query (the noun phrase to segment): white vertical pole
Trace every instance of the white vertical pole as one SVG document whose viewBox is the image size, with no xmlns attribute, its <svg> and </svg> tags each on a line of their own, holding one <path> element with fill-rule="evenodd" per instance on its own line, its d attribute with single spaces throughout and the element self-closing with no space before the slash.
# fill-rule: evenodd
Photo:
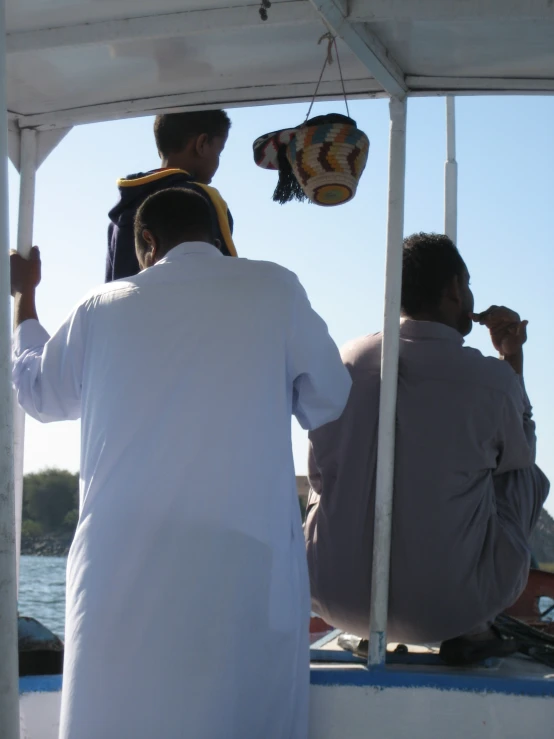
<svg viewBox="0 0 554 739">
<path fill-rule="evenodd" d="M 11 373 L 11 327 L 8 203 L 8 138 L 6 76 L 6 49 L 5 0 L 0 0 L 0 738 L 5 739 L 19 739 L 19 719 L 16 570 L 14 498 L 13 443 L 13 407 Z"/>
<path fill-rule="evenodd" d="M 384 666 L 386 659 L 389 578 L 393 496 L 396 408 L 398 365 L 404 213 L 406 142 L 406 100 L 400 101 L 391 97 L 390 104 L 389 182 L 384 320 L 382 351 L 376 487 L 374 539 L 370 618 L 369 667 Z"/>
<path fill-rule="evenodd" d="M 31 252 L 33 231 L 35 195 L 35 185 L 37 165 L 37 131 L 28 128 L 21 131 L 20 154 L 20 177 L 18 229 L 17 238 L 17 250 L 23 257 L 28 258 Z"/>
<path fill-rule="evenodd" d="M 455 110 L 455 98 L 449 94 L 446 98 L 447 153 L 445 165 L 445 233 L 456 245 L 457 241 L 457 182 L 458 174 L 457 170 L 456 151 Z"/>
<path fill-rule="evenodd" d="M 19 207 L 17 241 L 17 250 L 23 257 L 28 258 L 32 248 L 35 195 L 35 188 L 37 164 L 37 132 L 32 129 L 23 129 L 20 134 L 20 174 Z M 15 501 L 16 547 L 17 583 L 19 579 L 19 566 L 21 538 L 23 487 L 25 415 L 18 405 L 14 395 L 14 467 Z"/>
</svg>

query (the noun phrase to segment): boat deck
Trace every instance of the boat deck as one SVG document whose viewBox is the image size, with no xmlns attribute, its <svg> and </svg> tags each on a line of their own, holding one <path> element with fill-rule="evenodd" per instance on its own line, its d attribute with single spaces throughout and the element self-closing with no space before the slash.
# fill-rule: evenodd
<svg viewBox="0 0 554 739">
<path fill-rule="evenodd" d="M 368 669 L 365 660 L 342 649 L 337 642 L 340 632 L 335 631 L 313 644 L 310 650 L 311 658 L 311 684 L 325 686 L 335 685 L 385 688 L 390 687 L 424 687 L 442 690 L 457 690 L 484 693 L 496 693 L 526 696 L 554 696 L 554 668 L 542 664 L 522 655 L 496 660 L 489 660 L 481 665 L 468 668 L 454 668 L 444 665 L 439 659 L 437 647 L 422 645 L 408 645 L 409 654 L 388 653 L 386 668 Z M 56 692 L 61 690 L 62 675 L 20 677 L 20 693 L 39 692 Z M 392 650 L 396 645 L 389 645 Z"/>
<path fill-rule="evenodd" d="M 467 668 L 454 668 L 446 666 L 440 661 L 437 647 L 421 645 L 408 645 L 408 654 L 388 653 L 386 667 L 368 669 L 365 660 L 340 648 L 336 642 L 340 632 L 333 632 L 313 644 L 311 648 L 311 685 L 373 686 L 378 688 L 393 687 L 424 687 L 442 690 L 457 690 L 482 693 L 496 693 L 533 696 L 554 696 L 554 668 L 542 664 L 522 655 L 496 660 L 489 660 L 481 665 Z"/>
</svg>

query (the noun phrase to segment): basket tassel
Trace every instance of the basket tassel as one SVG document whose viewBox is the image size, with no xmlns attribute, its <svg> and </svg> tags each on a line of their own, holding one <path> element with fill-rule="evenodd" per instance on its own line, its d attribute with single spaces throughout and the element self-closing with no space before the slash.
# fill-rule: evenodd
<svg viewBox="0 0 554 739">
<path fill-rule="evenodd" d="M 307 198 L 294 174 L 286 153 L 286 146 L 280 145 L 278 151 L 279 179 L 273 195 L 273 201 L 284 204 L 293 200 L 304 202 Z"/>
</svg>

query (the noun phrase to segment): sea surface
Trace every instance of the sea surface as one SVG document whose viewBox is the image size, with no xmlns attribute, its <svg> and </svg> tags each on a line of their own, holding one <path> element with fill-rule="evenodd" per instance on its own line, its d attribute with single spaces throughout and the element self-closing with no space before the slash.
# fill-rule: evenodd
<svg viewBox="0 0 554 739">
<path fill-rule="evenodd" d="M 66 557 L 22 556 L 20 564 L 19 611 L 20 616 L 29 616 L 35 618 L 63 639 L 64 636 Z"/>
</svg>

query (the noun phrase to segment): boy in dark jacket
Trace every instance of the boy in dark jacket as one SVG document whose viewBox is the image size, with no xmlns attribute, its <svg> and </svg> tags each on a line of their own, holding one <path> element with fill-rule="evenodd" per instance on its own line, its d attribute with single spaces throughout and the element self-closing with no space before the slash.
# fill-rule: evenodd
<svg viewBox="0 0 554 739">
<path fill-rule="evenodd" d="M 135 252 L 134 235 L 134 220 L 137 210 L 147 197 L 157 191 L 175 187 L 185 187 L 196 191 L 203 195 L 211 206 L 214 236 L 220 241 L 222 254 L 229 256 L 237 256 L 232 237 L 233 221 L 226 204 L 217 190 L 208 186 L 219 167 L 219 159 L 227 140 L 231 123 L 223 109 L 194 112 L 158 115 L 155 120 L 154 131 L 158 151 L 162 161 L 160 169 L 128 176 L 118 181 L 120 201 L 109 213 L 110 223 L 108 231 L 108 250 L 105 282 L 133 276 L 140 271 Z"/>
</svg>

